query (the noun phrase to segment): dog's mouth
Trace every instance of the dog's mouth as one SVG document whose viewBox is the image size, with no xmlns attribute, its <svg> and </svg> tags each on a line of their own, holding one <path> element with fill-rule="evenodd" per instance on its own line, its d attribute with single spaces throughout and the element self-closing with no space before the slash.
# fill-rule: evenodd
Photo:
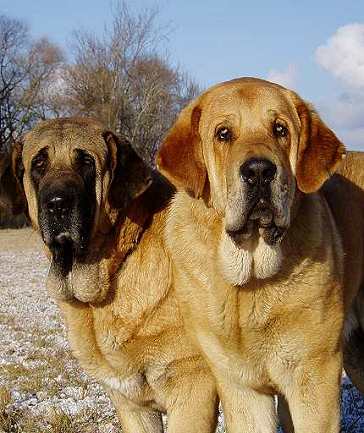
<svg viewBox="0 0 364 433">
<path fill-rule="evenodd" d="M 73 205 L 67 205 L 66 199 L 60 200 L 61 194 L 55 195 L 61 204 L 59 205 L 57 201 L 52 205 L 53 196 L 40 205 L 39 218 L 39 226 L 43 241 L 52 254 L 52 260 L 54 268 L 60 276 L 67 276 L 75 262 L 83 262 L 88 255 L 90 235 L 92 231 L 93 215 L 94 215 L 93 208 L 89 206 L 84 201 L 73 199 L 73 203 L 69 198 L 69 202 Z"/>
<path fill-rule="evenodd" d="M 68 251 L 66 250 L 72 249 L 74 256 L 80 258 L 86 254 L 87 250 L 87 241 L 84 236 L 80 235 L 81 234 L 77 235 L 76 240 L 74 235 L 72 235 L 70 231 L 66 230 L 62 231 L 53 237 L 53 238 L 50 242 L 49 246 L 51 250 L 56 250 L 58 249 Z"/>
<path fill-rule="evenodd" d="M 71 272 L 75 254 L 74 247 L 74 241 L 73 241 L 70 233 L 68 231 L 62 232 L 53 238 L 52 242 L 48 245 L 52 253 L 54 263 L 57 267 L 62 276 L 64 277 L 70 272 Z"/>
<path fill-rule="evenodd" d="M 43 240 L 52 253 L 53 263 L 56 267 L 60 276 L 66 277 L 72 269 L 73 264 L 75 261 L 82 262 L 86 255 L 88 250 L 87 239 L 81 235 L 76 236 L 69 230 L 62 230 L 55 234 L 54 233 L 50 236 L 43 235 Z"/>
<path fill-rule="evenodd" d="M 268 245 L 276 245 L 282 240 L 287 229 L 279 226 L 276 222 L 276 212 L 274 206 L 267 200 L 260 198 L 259 200 L 252 204 L 245 214 L 242 223 L 238 228 L 230 229 L 226 229 L 227 234 L 230 236 L 237 245 L 242 245 L 246 241 L 256 236 L 260 235 Z"/>
<path fill-rule="evenodd" d="M 52 258 L 47 280 L 47 289 L 58 299 L 65 301 L 76 299 L 82 302 L 99 302 L 104 299 L 106 293 L 103 289 L 103 285 L 99 285 L 99 267 L 97 262 L 90 261 L 90 252 L 86 243 L 82 244 L 75 241 L 70 231 L 65 230 L 60 232 L 52 238 L 49 248 L 52 254 Z"/>
</svg>

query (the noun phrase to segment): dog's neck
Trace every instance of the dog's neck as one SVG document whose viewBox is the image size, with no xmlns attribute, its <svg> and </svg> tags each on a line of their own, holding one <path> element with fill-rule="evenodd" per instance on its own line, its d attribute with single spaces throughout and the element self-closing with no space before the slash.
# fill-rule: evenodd
<svg viewBox="0 0 364 433">
<path fill-rule="evenodd" d="M 113 251 L 113 257 L 110 257 L 109 270 L 111 276 L 120 268 L 127 257 L 138 245 L 145 231 L 149 225 L 154 214 L 165 207 L 169 201 L 173 193 L 172 187 L 159 177 L 156 177 L 151 185 L 142 195 L 135 199 L 123 213 L 119 217 L 115 226 L 114 234 L 111 241 L 113 244 L 110 249 Z"/>
<path fill-rule="evenodd" d="M 105 241 L 106 245 L 106 250 L 112 251 L 111 255 L 108 259 L 108 272 L 112 277 L 118 270 L 126 259 L 138 245 L 149 223 L 152 213 L 146 205 L 144 194 L 142 196 L 133 201 L 124 214 L 120 215 L 117 221 L 113 236 Z M 112 245 L 108 245 L 111 241 Z"/>
</svg>

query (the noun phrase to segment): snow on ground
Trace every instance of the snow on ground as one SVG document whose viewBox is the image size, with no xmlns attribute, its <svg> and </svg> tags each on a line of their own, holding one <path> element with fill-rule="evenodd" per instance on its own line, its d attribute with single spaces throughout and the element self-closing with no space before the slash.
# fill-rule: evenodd
<svg viewBox="0 0 364 433">
<path fill-rule="evenodd" d="M 84 374 L 71 354 L 56 304 L 50 298 L 45 288 L 45 279 L 48 265 L 37 236 L 29 229 L 0 231 L 0 432 L 9 433 L 121 433 L 114 410 L 108 398 L 100 386 Z M 344 378 L 343 385 L 343 410 L 342 433 L 364 433 L 364 400 L 350 383 L 348 379 Z M 224 431 L 220 416 L 219 433 Z"/>
<path fill-rule="evenodd" d="M 34 233 L 28 229 L 17 231 L 0 231 L 0 386 L 3 395 L 8 393 L 6 413 L 8 417 L 3 423 L 8 422 L 9 432 L 65 432 L 73 433 L 90 432 L 116 433 L 120 431 L 112 405 L 100 386 L 83 373 L 72 356 L 65 335 L 65 329 L 61 321 L 57 306 L 50 298 L 45 288 L 45 280 L 48 263 Z M 2 426 L 0 412 L 0 431 Z"/>
</svg>

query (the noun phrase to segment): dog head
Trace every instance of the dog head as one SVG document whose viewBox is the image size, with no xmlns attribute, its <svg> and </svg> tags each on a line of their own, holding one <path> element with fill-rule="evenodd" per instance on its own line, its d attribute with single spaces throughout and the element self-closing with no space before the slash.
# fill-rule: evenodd
<svg viewBox="0 0 364 433">
<path fill-rule="evenodd" d="M 82 118 L 64 118 L 42 122 L 15 144 L 12 157 L 13 163 L 13 175 L 27 202 L 29 215 L 34 228 L 39 231 L 52 256 L 52 265 L 51 270 L 57 280 L 67 279 L 77 267 L 89 264 L 90 254 L 90 245 L 94 238 L 109 232 L 113 226 L 121 209 L 125 208 L 151 184 L 151 173 L 125 140 L 121 140 L 95 120 Z M 97 286 L 96 282 L 88 281 L 92 290 L 92 283 Z M 93 301 L 91 294 L 87 300 Z M 70 293 L 65 297 L 75 295 Z M 72 280 L 76 280 L 74 274 Z"/>
<path fill-rule="evenodd" d="M 241 78 L 212 87 L 184 109 L 164 140 L 157 156 L 157 167 L 179 189 L 183 189 L 196 198 L 203 197 L 224 219 L 225 238 L 232 240 L 236 247 L 252 249 L 257 245 L 273 249 L 279 244 L 291 223 L 293 206 L 298 195 L 316 192 L 334 170 L 344 156 L 344 147 L 331 130 L 325 125 L 316 112 L 295 93 L 282 87 L 266 81 L 250 78 Z"/>
</svg>

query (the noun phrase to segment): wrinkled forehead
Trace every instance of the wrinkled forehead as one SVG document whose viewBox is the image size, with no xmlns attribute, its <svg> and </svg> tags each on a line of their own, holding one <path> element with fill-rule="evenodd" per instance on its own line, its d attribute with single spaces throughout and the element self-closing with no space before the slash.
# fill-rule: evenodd
<svg viewBox="0 0 364 433">
<path fill-rule="evenodd" d="M 107 157 L 107 146 L 102 135 L 102 131 L 83 129 L 71 126 L 64 126 L 59 128 L 55 127 L 36 129 L 27 134 L 23 149 L 23 159 L 25 163 L 30 163 L 33 158 L 42 150 L 46 148 L 51 162 L 62 162 L 65 164 L 72 162 L 76 150 L 82 150 L 88 153 L 94 157 L 96 162 L 102 163 Z"/>
<path fill-rule="evenodd" d="M 204 96 L 203 103 L 203 107 L 201 117 L 202 122 L 213 123 L 217 124 L 225 119 L 251 129 L 261 126 L 264 123 L 279 118 L 293 124 L 293 126 L 298 128 L 300 124 L 299 118 L 294 105 L 287 90 L 273 84 L 262 81 L 257 82 L 253 81 L 240 82 L 224 85 L 213 89 Z"/>
</svg>

